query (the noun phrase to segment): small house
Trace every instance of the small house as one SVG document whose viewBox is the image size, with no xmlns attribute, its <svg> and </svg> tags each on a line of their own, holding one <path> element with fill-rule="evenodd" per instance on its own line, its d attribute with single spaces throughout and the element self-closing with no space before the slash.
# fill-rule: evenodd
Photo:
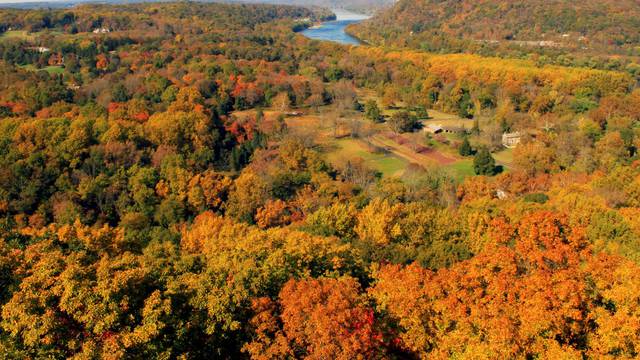
<svg viewBox="0 0 640 360">
<path fill-rule="evenodd" d="M 39 52 L 37 53 L 46 53 L 50 51 L 50 49 L 46 47 L 40 46 L 36 47 L 31 47 L 27 49 L 32 50 Z"/>
<path fill-rule="evenodd" d="M 445 133 L 454 134 L 462 134 L 466 133 L 466 129 L 464 127 L 450 126 L 443 126 L 442 129 Z"/>
<path fill-rule="evenodd" d="M 435 134 L 441 133 L 443 132 L 443 128 L 441 125 L 437 124 L 429 124 L 423 128 L 423 131 L 428 133 Z"/>
<path fill-rule="evenodd" d="M 109 33 L 110 31 L 110 29 L 102 27 L 103 28 L 97 28 L 93 30 L 93 33 L 96 34 L 102 34 Z"/>
<path fill-rule="evenodd" d="M 521 142 L 521 138 L 522 136 L 520 132 L 515 132 L 511 133 L 503 133 L 502 138 L 502 144 L 507 148 L 514 148 Z"/>
</svg>

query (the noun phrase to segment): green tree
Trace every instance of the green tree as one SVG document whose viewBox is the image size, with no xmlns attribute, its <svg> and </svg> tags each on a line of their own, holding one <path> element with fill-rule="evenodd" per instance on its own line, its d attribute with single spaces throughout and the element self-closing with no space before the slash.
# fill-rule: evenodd
<svg viewBox="0 0 640 360">
<path fill-rule="evenodd" d="M 343 78 L 344 76 L 344 71 L 341 69 L 335 66 L 331 66 L 325 71 L 324 75 L 327 80 L 331 82 L 335 82 Z"/>
<path fill-rule="evenodd" d="M 476 154 L 473 162 L 474 170 L 477 175 L 487 175 L 491 176 L 496 174 L 495 160 L 492 156 L 487 147 L 481 147 Z"/>
<path fill-rule="evenodd" d="M 395 113 L 394 113 L 388 121 L 389 126 L 394 132 L 401 133 L 410 132 L 417 128 L 419 124 L 417 118 L 406 111 L 400 111 Z"/>
<path fill-rule="evenodd" d="M 377 104 L 375 100 L 369 100 L 365 105 L 365 117 L 375 123 L 380 123 L 382 120 L 382 115 L 380 109 Z"/>
<path fill-rule="evenodd" d="M 415 110 L 415 112 L 416 116 L 420 119 L 427 119 L 429 118 L 429 114 L 427 110 L 424 106 L 418 106 Z"/>
<path fill-rule="evenodd" d="M 459 148 L 459 154 L 462 156 L 469 156 L 473 154 L 473 150 L 467 137 L 466 136 L 463 140 L 463 141 Z"/>
<path fill-rule="evenodd" d="M 459 100 L 456 109 L 459 117 L 470 119 L 474 117 L 474 105 L 470 94 L 468 90 L 462 88 L 462 92 Z"/>
</svg>

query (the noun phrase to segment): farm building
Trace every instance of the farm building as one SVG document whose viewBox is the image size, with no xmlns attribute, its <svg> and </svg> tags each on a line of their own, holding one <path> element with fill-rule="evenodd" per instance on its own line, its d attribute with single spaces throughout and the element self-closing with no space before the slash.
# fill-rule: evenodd
<svg viewBox="0 0 640 360">
<path fill-rule="evenodd" d="M 39 46 L 37 47 L 29 47 L 26 49 L 36 51 L 39 53 L 46 53 L 50 51 L 50 49 L 46 47 Z"/>
<path fill-rule="evenodd" d="M 443 132 L 443 129 L 441 125 L 437 124 L 429 124 L 425 126 L 424 125 L 423 131 L 426 132 L 434 134 L 437 134 Z"/>
<path fill-rule="evenodd" d="M 466 132 L 466 129 L 462 127 L 450 126 L 443 126 L 439 124 L 427 124 L 427 125 L 423 127 L 423 131 L 428 133 L 435 134 L 443 133 L 456 134 L 462 134 Z"/>
<path fill-rule="evenodd" d="M 442 129 L 445 133 L 458 134 L 462 134 L 466 133 L 466 129 L 464 127 L 450 126 L 443 126 Z"/>
</svg>

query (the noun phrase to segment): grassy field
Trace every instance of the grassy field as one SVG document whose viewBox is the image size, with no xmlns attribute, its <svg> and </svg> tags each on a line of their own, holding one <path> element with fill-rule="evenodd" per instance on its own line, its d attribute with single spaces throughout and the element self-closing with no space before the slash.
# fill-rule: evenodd
<svg viewBox="0 0 640 360">
<path fill-rule="evenodd" d="M 7 31 L 1 34 L 0 35 L 0 39 L 9 39 L 28 40 L 32 40 L 35 38 L 33 34 L 30 33 L 25 30 L 14 30 L 10 31 Z"/>
<path fill-rule="evenodd" d="M 31 42 L 37 39 L 37 37 L 46 35 L 57 36 L 66 36 L 67 34 L 63 32 L 49 29 L 45 29 L 36 33 L 32 33 L 25 30 L 13 30 L 4 32 L 0 34 L 0 40 L 4 39 L 7 40 L 11 39 L 29 41 Z M 74 36 L 75 38 L 79 34 L 74 34 L 68 36 Z"/>
<path fill-rule="evenodd" d="M 43 70 L 46 71 L 51 74 L 60 74 L 64 73 L 64 68 L 60 66 L 47 66 L 40 69 L 31 64 L 27 65 L 19 66 L 23 69 L 29 71 L 39 71 Z"/>
<path fill-rule="evenodd" d="M 347 159 L 362 158 L 367 166 L 380 172 L 384 177 L 401 175 L 404 170 L 408 166 L 409 162 L 393 154 L 387 153 L 379 153 L 370 151 L 365 143 L 357 139 L 347 138 L 334 140 L 326 146 L 327 150 L 327 160 L 333 164 L 341 164 Z"/>
<path fill-rule="evenodd" d="M 468 159 L 460 160 L 448 166 L 452 173 L 452 174 L 456 180 L 462 181 L 464 178 L 475 175 L 473 167 L 473 158 Z"/>
<path fill-rule="evenodd" d="M 451 114 L 447 114 L 433 109 L 428 109 L 429 119 L 424 122 L 429 124 L 438 124 L 444 126 L 459 127 L 469 129 L 471 129 L 473 125 L 473 120 L 460 118 L 459 116 Z"/>
<path fill-rule="evenodd" d="M 492 154 L 497 163 L 504 166 L 506 171 L 508 169 L 512 166 L 513 160 L 513 149 L 506 149 Z"/>
</svg>

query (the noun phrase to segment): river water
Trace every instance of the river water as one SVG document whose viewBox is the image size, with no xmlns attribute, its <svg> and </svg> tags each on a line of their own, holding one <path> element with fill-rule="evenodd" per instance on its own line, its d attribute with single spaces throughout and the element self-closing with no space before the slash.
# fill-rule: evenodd
<svg viewBox="0 0 640 360">
<path fill-rule="evenodd" d="M 351 36 L 345 32 L 345 28 L 350 24 L 359 22 L 368 18 L 368 16 L 339 9 L 334 9 L 333 11 L 336 15 L 337 20 L 323 23 L 321 25 L 309 28 L 301 32 L 304 35 L 311 39 L 331 41 L 343 44 L 354 45 L 358 45 L 362 44 L 359 40 Z"/>
</svg>

